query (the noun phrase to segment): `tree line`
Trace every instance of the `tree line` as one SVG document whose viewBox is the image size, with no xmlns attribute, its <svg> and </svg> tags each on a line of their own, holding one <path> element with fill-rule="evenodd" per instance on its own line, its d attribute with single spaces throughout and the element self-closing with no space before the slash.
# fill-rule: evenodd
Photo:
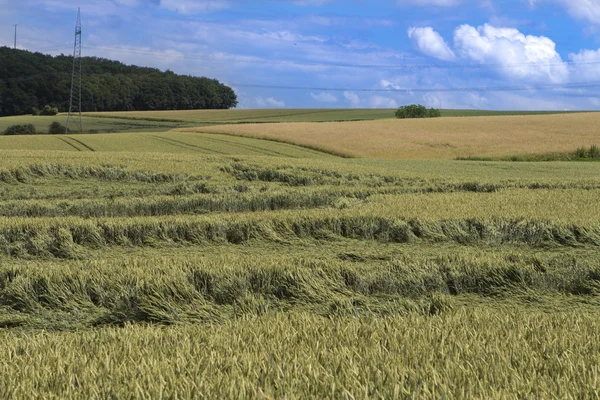
<svg viewBox="0 0 600 400">
<path fill-rule="evenodd" d="M 126 65 L 120 62 L 96 57 L 86 57 L 82 59 L 83 67 L 82 110 L 87 112 L 98 111 L 134 111 L 157 110 L 214 109 L 228 109 L 236 106 L 238 102 L 235 92 L 215 79 L 178 75 L 168 70 L 162 73 L 159 69 Z M 73 57 L 63 55 L 53 56 L 5 47 L 0 47 L 0 116 L 31 114 L 48 106 L 58 108 L 60 112 L 68 111 L 70 95 Z"/>
<path fill-rule="evenodd" d="M 410 105 L 404 106 L 399 107 L 395 113 L 396 117 L 401 119 L 416 118 L 436 118 L 441 117 L 441 110 L 432 108 L 428 109 L 424 106 L 419 104 L 414 104 Z"/>
</svg>

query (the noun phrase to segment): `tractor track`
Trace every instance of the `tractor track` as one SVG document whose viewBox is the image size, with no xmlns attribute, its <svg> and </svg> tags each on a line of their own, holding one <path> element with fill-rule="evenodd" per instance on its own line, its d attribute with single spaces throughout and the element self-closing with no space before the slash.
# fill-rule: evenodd
<svg viewBox="0 0 600 400">
<path fill-rule="evenodd" d="M 82 150 L 69 141 L 61 137 L 56 136 L 56 140 L 57 139 L 63 142 L 72 147 L 76 150 L 80 152 L 82 151 Z"/>
<path fill-rule="evenodd" d="M 185 148 L 199 152 L 199 150 L 203 150 L 209 153 L 216 153 L 224 155 L 228 155 L 228 153 L 223 152 L 216 150 L 204 147 L 191 144 L 181 141 L 174 139 L 157 136 L 153 135 L 148 135 L 153 138 L 167 143 L 173 145 L 183 148 Z"/>
<path fill-rule="evenodd" d="M 290 157 L 289 155 L 273 150 L 265 149 L 260 147 L 247 144 L 239 143 L 218 138 L 210 137 L 213 134 L 207 133 L 200 133 L 204 135 L 206 139 L 230 145 L 233 147 L 239 147 L 254 151 L 261 153 L 263 153 L 259 155 L 268 155 L 275 156 Z M 255 140 L 260 140 L 259 138 Z"/>
<path fill-rule="evenodd" d="M 97 151 L 91 147 L 87 145 L 83 142 L 70 136 L 66 136 L 70 139 L 78 143 L 88 149 L 89 151 L 93 152 Z"/>
</svg>

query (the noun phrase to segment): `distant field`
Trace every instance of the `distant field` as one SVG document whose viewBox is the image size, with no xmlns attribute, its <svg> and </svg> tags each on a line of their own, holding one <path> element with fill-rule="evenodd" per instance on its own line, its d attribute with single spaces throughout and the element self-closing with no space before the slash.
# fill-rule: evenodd
<svg viewBox="0 0 600 400">
<path fill-rule="evenodd" d="M 198 124 L 210 124 L 258 122 L 316 122 L 383 119 L 394 117 L 394 110 L 390 109 L 255 109 L 235 110 L 202 110 L 168 111 L 122 112 L 86 113 L 86 116 L 143 120 L 167 120 Z"/>
<path fill-rule="evenodd" d="M 175 120 L 190 123 L 212 124 L 258 122 L 328 122 L 362 120 L 394 119 L 395 109 L 246 109 L 244 110 L 203 110 L 169 111 L 121 112 L 86 113 L 87 116 L 132 119 Z M 560 111 L 501 111 L 479 110 L 442 110 L 442 116 L 454 117 L 471 116 L 520 115 L 542 115 L 564 113 Z"/>
<path fill-rule="evenodd" d="M 174 128 L 228 124 L 272 122 L 321 122 L 363 120 L 371 120 L 393 118 L 395 110 L 385 109 L 293 109 L 273 110 L 204 110 L 170 111 L 119 112 L 101 113 L 84 113 L 83 122 L 84 132 L 104 133 L 127 132 L 164 132 Z M 50 123 L 56 120 L 66 125 L 67 113 L 54 116 L 33 116 L 29 115 L 0 118 L 0 136 L 8 126 L 19 124 L 34 124 L 38 132 L 47 132 Z"/>
<path fill-rule="evenodd" d="M 151 120 L 163 112 L 125 113 L 125 119 L 114 116 L 86 117 L 85 126 L 103 132 L 124 129 L 117 134 L 102 133 L 86 134 L 18 136 L 0 136 L 0 149 L 33 150 L 157 152 L 308 157 L 323 156 L 327 153 L 349 157 L 401 159 L 437 159 L 522 157 L 537 155 L 570 153 L 581 147 L 600 144 L 600 113 L 571 113 L 557 114 L 474 117 L 403 120 L 392 119 L 342 122 L 264 122 L 269 119 L 302 118 L 316 118 L 317 114 L 270 114 L 275 110 L 252 110 L 255 119 L 266 123 L 250 123 L 247 110 L 232 111 L 182 112 L 168 112 L 171 117 L 184 118 L 190 121 L 175 122 Z M 42 133 L 55 117 L 0 117 L 0 129 L 12 123 L 35 122 Z M 321 110 L 322 115 L 355 116 L 369 112 L 375 117 L 373 110 L 340 110 L 339 114 L 328 114 Z M 139 114 L 146 116 L 147 120 L 127 119 Z M 220 114 L 221 121 L 203 122 Z M 243 119 L 249 123 L 238 124 Z"/>
<path fill-rule="evenodd" d="M 235 110 L 202 110 L 168 111 L 120 112 L 84 113 L 83 122 L 84 132 L 101 133 L 130 132 L 164 132 L 174 128 L 178 128 L 230 124 L 263 123 L 302 122 L 327 122 L 393 119 L 395 110 L 391 109 L 255 109 Z M 0 134 L 9 126 L 17 124 L 34 124 L 39 133 L 47 132 L 50 123 L 56 121 L 66 124 L 67 114 L 64 113 L 56 116 L 33 116 L 29 115 L 0 118 Z M 539 115 L 557 114 L 562 112 L 495 111 L 477 110 L 443 110 L 441 115 L 450 117 L 479 116 Z"/>
<path fill-rule="evenodd" d="M 454 117 L 487 116 L 505 116 L 528 115 L 541 115 L 564 114 L 584 113 L 586 111 L 508 111 L 486 110 L 475 110 L 461 109 L 455 110 L 451 109 L 442 110 L 442 117 Z"/>
<path fill-rule="evenodd" d="M 106 152 L 146 152 L 169 153 L 183 153 L 213 155 L 249 155 L 299 158 L 332 157 L 330 154 L 295 145 L 251 138 L 237 137 L 226 135 L 203 134 L 195 133 L 159 132 L 151 133 L 90 134 L 54 135 L 34 135 L 0 136 L 0 150 L 55 150 L 77 152 L 87 152 L 91 151 Z"/>
<path fill-rule="evenodd" d="M 87 132 L 91 130 L 102 132 L 119 132 L 152 131 L 166 131 L 173 128 L 185 126 L 190 126 L 188 124 L 177 122 L 153 121 L 142 121 L 114 118 L 97 118 L 85 116 L 83 118 L 84 131 Z M 43 133 L 48 131 L 48 127 L 54 120 L 66 125 L 67 114 L 61 114 L 56 116 L 34 116 L 28 115 L 24 116 L 4 117 L 0 117 L 0 135 L 4 132 L 6 128 L 12 125 L 25 124 L 34 124 L 37 132 Z"/>
<path fill-rule="evenodd" d="M 293 123 L 233 125 L 182 129 L 180 131 L 221 133 L 258 138 L 266 138 L 320 148 L 356 157 L 416 159 L 453 159 L 459 157 L 495 157 L 556 152 L 571 152 L 581 146 L 600 144 L 600 113 L 582 113 L 578 114 L 443 118 L 420 120 L 392 120 L 339 123 Z"/>
</svg>

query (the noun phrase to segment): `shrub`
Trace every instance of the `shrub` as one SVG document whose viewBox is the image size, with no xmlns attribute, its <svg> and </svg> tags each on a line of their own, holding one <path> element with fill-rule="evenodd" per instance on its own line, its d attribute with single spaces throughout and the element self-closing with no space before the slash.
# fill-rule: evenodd
<svg viewBox="0 0 600 400">
<path fill-rule="evenodd" d="M 36 134 L 36 129 L 34 125 L 32 124 L 25 124 L 21 125 L 14 125 L 10 126 L 4 131 L 4 135 L 25 135 Z"/>
<path fill-rule="evenodd" d="M 49 126 L 48 133 L 51 134 L 65 134 L 66 132 L 66 127 L 62 124 L 60 122 L 54 121 Z"/>
<path fill-rule="evenodd" d="M 441 117 L 441 110 L 432 108 L 428 109 L 422 105 L 413 104 L 411 105 L 401 107 L 396 111 L 395 116 L 402 119 L 411 118 L 430 118 Z"/>
<path fill-rule="evenodd" d="M 43 110 L 39 110 L 37 115 L 50 116 L 58 115 L 59 111 L 57 107 L 51 107 L 50 105 L 46 105 Z"/>
</svg>

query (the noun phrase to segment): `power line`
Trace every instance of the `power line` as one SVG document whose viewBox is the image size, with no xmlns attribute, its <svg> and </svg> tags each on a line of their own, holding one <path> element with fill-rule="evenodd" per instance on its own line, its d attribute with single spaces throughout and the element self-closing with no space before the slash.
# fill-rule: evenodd
<svg viewBox="0 0 600 400">
<path fill-rule="evenodd" d="M 446 88 L 363 88 L 319 87 L 297 86 L 275 85 L 244 83 L 230 83 L 228 86 L 248 88 L 256 88 L 280 90 L 292 90 L 313 91 L 358 92 L 423 93 L 466 92 L 500 92 L 523 91 L 536 91 L 580 89 L 586 89 L 600 87 L 600 81 L 587 81 L 585 82 L 577 82 L 562 84 L 548 84 L 532 85 L 510 86 L 490 86 L 468 87 Z M 54 76 L 66 75 L 66 72 L 48 72 L 50 73 L 39 74 L 22 77 L 0 79 L 0 82 L 8 82 L 41 78 L 48 78 Z M 113 73 L 106 73 L 98 74 L 82 72 L 82 76 L 113 76 Z"/>
<path fill-rule="evenodd" d="M 320 91 L 353 92 L 384 92 L 407 93 L 430 93 L 453 92 L 499 92 L 522 91 L 535 91 L 565 89 L 579 89 L 600 87 L 600 81 L 596 82 L 587 82 L 564 84 L 551 84 L 539 85 L 517 86 L 479 87 L 443 88 L 343 88 L 321 87 L 282 86 L 278 85 L 260 85 L 256 84 L 232 83 L 228 85 L 235 87 L 287 90 Z"/>
<path fill-rule="evenodd" d="M 230 83 L 229 86 L 248 88 L 256 88 L 282 90 L 328 91 L 333 91 L 342 92 L 346 91 L 353 92 L 391 92 L 402 93 L 467 92 L 494 92 L 527 91 L 560 90 L 558 89 L 583 89 L 600 87 L 600 81 L 585 81 L 560 84 L 551 84 L 508 86 L 485 86 L 446 88 L 399 88 L 395 87 L 387 88 L 380 88 L 320 87 L 298 86 L 275 85 L 244 83 Z M 66 75 L 66 72 L 51 72 L 47 73 L 31 75 L 26 77 L 20 77 L 0 79 L 0 82 L 8 82 L 41 78 L 47 78 L 55 76 Z M 82 76 L 113 76 L 113 73 L 104 73 L 98 74 L 82 72 Z"/>
</svg>

